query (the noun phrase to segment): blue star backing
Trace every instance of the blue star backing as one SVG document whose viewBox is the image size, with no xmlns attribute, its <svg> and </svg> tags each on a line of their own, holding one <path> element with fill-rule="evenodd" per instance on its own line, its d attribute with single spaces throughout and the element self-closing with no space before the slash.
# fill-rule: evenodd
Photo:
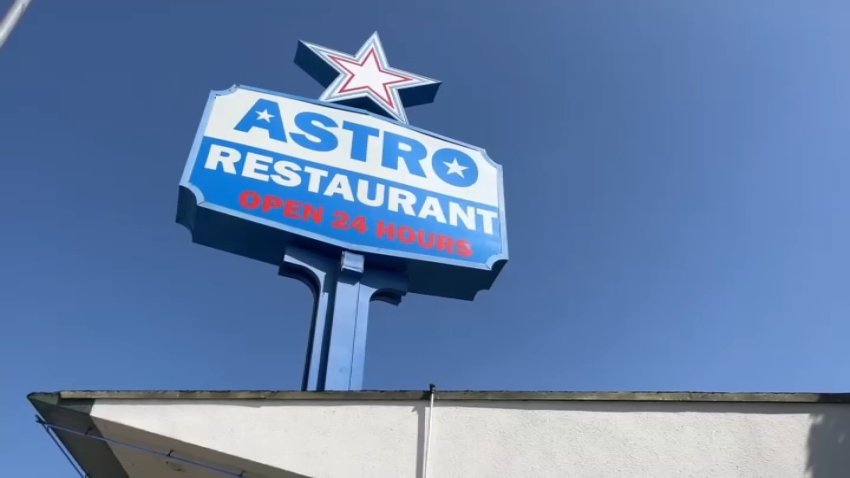
<svg viewBox="0 0 850 478">
<path fill-rule="evenodd" d="M 404 107 L 408 107 L 433 102 L 441 82 L 426 77 L 390 67 L 377 32 L 375 31 L 354 56 L 299 40 L 294 62 L 326 89 L 319 98 L 322 101 L 333 102 L 362 109 L 393 118 L 403 123 L 408 123 Z"/>
</svg>

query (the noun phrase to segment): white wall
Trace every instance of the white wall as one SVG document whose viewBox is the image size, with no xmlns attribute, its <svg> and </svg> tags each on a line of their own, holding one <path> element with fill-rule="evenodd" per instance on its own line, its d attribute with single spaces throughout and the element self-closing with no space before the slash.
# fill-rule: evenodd
<svg viewBox="0 0 850 478">
<path fill-rule="evenodd" d="M 850 477 L 850 405 L 806 403 L 755 403 L 523 401 L 505 400 L 459 401 L 437 400 L 434 411 L 428 478 L 465 477 L 826 477 Z M 122 424 L 300 474 L 319 477 L 421 477 L 428 405 L 426 401 L 225 400 L 97 400 L 91 413 L 102 432 L 107 435 L 111 423 Z"/>
</svg>

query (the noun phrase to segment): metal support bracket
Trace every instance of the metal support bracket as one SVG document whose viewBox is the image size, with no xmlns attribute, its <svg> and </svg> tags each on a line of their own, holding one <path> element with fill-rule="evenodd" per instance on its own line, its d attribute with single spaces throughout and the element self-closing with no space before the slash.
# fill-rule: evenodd
<svg viewBox="0 0 850 478">
<path fill-rule="evenodd" d="M 371 301 L 378 300 L 397 305 L 407 290 L 406 276 L 397 272 L 368 268 L 363 255 L 344 250 L 338 259 L 291 246 L 286 251 L 280 271 L 281 275 L 299 280 L 310 288 L 314 297 L 314 306 L 302 386 L 305 391 L 340 390 L 361 390 L 363 382 L 369 307 Z"/>
</svg>

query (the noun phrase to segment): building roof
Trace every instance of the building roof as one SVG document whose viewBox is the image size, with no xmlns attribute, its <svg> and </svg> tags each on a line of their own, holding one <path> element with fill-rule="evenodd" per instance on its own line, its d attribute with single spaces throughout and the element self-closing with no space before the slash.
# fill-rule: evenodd
<svg viewBox="0 0 850 478">
<path fill-rule="evenodd" d="M 629 401 L 652 402 L 713 402 L 850 403 L 850 393 L 751 392 L 694 392 L 632 391 L 620 392 L 516 391 L 445 391 L 435 390 L 435 396 L 441 400 L 562 401 Z M 30 394 L 29 398 L 33 403 L 47 399 L 53 401 L 110 399 L 108 400 L 421 400 L 430 398 L 430 391 L 340 391 L 318 392 L 257 390 L 228 391 L 224 390 L 160 390 L 156 391 L 112 390 L 89 390 L 79 391 L 37 392 Z"/>
<path fill-rule="evenodd" d="M 105 418 L 98 410 L 111 407 L 132 408 L 134 416 L 142 410 L 152 414 L 151 407 L 185 406 L 203 409 L 234 405 L 238 408 L 256 409 L 267 408 L 257 402 L 267 402 L 271 406 L 285 405 L 288 400 L 299 409 L 303 406 L 323 408 L 341 406 L 340 414 L 348 403 L 410 409 L 410 402 L 421 402 L 415 408 L 427 407 L 432 391 L 355 391 L 321 392 L 253 390 L 231 391 L 198 390 L 162 391 L 107 391 L 89 390 L 82 391 L 35 392 L 27 396 L 39 415 L 38 420 L 68 453 L 87 477 L 132 478 L 150 476 L 165 478 L 210 478 L 215 476 L 297 478 L 304 475 L 243 458 L 194 443 L 184 441 Z M 479 391 L 434 391 L 434 399 L 442 403 L 453 402 L 462 407 L 501 409 L 524 407 L 555 409 L 567 408 L 634 407 L 702 409 L 726 404 L 725 409 L 775 409 L 782 404 L 806 414 L 809 408 L 836 406 L 824 404 L 850 404 L 850 393 L 739 393 L 717 392 L 645 392 Z M 756 404 L 770 404 L 767 408 Z"/>
</svg>

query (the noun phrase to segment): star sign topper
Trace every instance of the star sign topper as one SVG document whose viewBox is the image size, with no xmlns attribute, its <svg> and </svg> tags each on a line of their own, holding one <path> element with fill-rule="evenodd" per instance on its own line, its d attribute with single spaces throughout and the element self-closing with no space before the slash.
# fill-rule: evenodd
<svg viewBox="0 0 850 478">
<path fill-rule="evenodd" d="M 318 100 L 338 103 L 362 109 L 393 118 L 403 123 L 408 123 L 404 107 L 408 107 L 432 102 L 441 83 L 436 80 L 390 67 L 377 32 L 375 31 L 354 56 L 306 42 L 300 41 L 296 52 L 295 63 L 326 88 Z"/>
</svg>

